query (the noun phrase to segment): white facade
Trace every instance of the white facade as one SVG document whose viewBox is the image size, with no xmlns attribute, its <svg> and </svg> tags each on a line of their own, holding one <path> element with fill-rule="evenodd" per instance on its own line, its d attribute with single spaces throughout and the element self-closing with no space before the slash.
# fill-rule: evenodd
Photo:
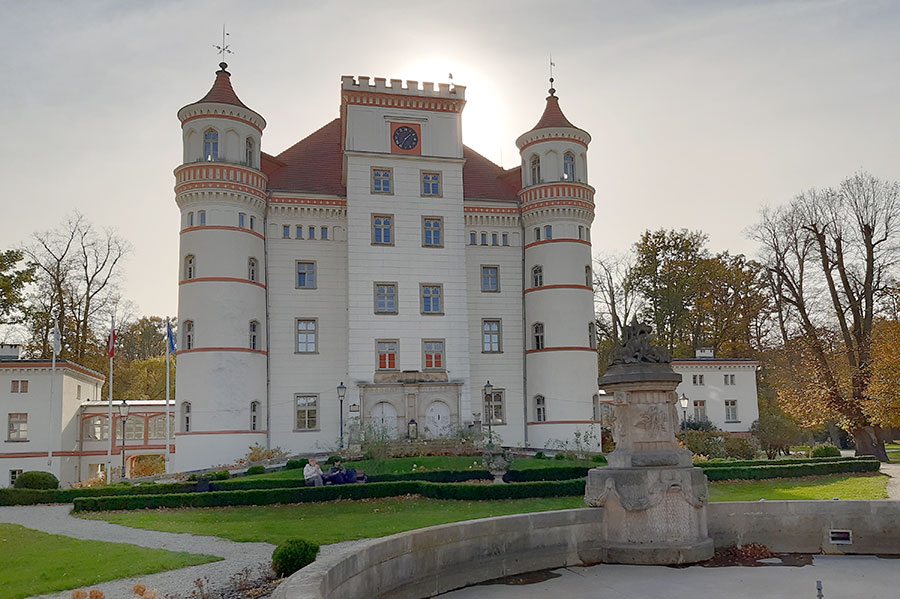
<svg viewBox="0 0 900 599">
<path fill-rule="evenodd" d="M 700 349 L 695 359 L 676 359 L 672 361 L 672 368 L 683 377 L 676 390 L 678 397 L 688 397 L 687 409 L 678 408 L 679 419 L 708 420 L 721 430 L 733 433 L 749 433 L 753 423 L 759 416 L 756 374 L 759 366 L 759 361 L 738 359 L 716 359 L 710 351 Z"/>
<path fill-rule="evenodd" d="M 464 146 L 460 134 L 465 87 L 363 77 L 342 79 L 340 117 L 275 157 L 259 152 L 266 121 L 237 98 L 223 65 L 209 94 L 179 111 L 184 137 L 184 164 L 176 169 L 176 201 L 180 209 L 178 421 L 176 469 L 186 470 L 226 463 L 244 455 L 253 443 L 298 453 L 330 449 L 344 442 L 375 431 L 395 436 L 439 436 L 480 423 L 493 413 L 492 427 L 507 445 L 542 447 L 591 424 L 597 371 L 592 324 L 590 225 L 593 218 L 593 189 L 588 185 L 585 155 L 591 136 L 565 120 L 552 89 L 539 124 L 517 140 L 525 167 L 505 171 Z M 494 390 L 489 404 L 483 401 L 483 387 L 490 380 Z M 537 181 L 529 166 L 534 156 L 541 162 Z M 342 406 L 336 387 L 343 382 L 348 390 Z M 541 266 L 544 279 L 534 280 L 533 267 Z"/>
</svg>

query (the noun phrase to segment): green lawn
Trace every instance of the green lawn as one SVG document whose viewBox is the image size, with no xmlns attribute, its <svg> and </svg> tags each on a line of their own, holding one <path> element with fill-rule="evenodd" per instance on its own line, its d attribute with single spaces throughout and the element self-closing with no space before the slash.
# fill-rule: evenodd
<svg viewBox="0 0 900 599">
<path fill-rule="evenodd" d="M 82 518 L 102 520 L 137 528 L 218 536 L 241 542 L 262 541 L 278 544 L 288 538 L 300 537 L 322 544 L 388 535 L 417 528 L 464 520 L 511 514 L 583 507 L 583 498 L 579 497 L 490 501 L 453 501 L 416 498 L 394 498 L 278 506 L 106 512 L 101 513 L 83 512 L 74 515 Z M 711 501 L 723 501 L 797 499 L 884 499 L 887 476 L 876 474 L 868 476 L 832 475 L 808 480 L 796 479 L 730 483 L 718 482 L 709 484 Z"/>
<path fill-rule="evenodd" d="M 886 488 L 888 477 L 881 474 L 871 474 L 859 476 L 835 475 L 825 476 L 808 479 L 777 479 L 757 481 L 718 482 L 709 484 L 709 497 L 711 502 L 771 500 L 829 500 L 836 497 L 842 500 L 867 500 L 887 498 Z"/>
<path fill-rule="evenodd" d="M 485 470 L 480 456 L 422 456 L 418 457 L 395 458 L 387 460 L 365 460 L 345 463 L 345 467 L 351 467 L 370 475 L 411 473 L 415 464 L 417 470 L 425 470 L 429 471 L 444 470 L 462 471 L 467 470 Z M 515 459 L 512 465 L 512 469 L 521 470 L 540 468 L 583 466 L 593 467 L 601 464 L 580 460 L 559 460 Z M 249 477 L 256 479 L 302 479 L 302 469 L 295 469 Z M 322 464 L 324 471 L 327 465 Z"/>
<path fill-rule="evenodd" d="M 0 599 L 15 599 L 70 589 L 83 588 L 105 581 L 175 569 L 220 560 L 216 557 L 176 552 L 112 543 L 80 540 L 41 532 L 10 524 L 0 524 Z"/>
<path fill-rule="evenodd" d="M 888 458 L 891 463 L 900 463 L 900 451 L 888 451 L 887 454 Z"/>
<path fill-rule="evenodd" d="M 885 448 L 889 451 L 893 450 L 894 451 L 900 451 L 900 443 L 887 443 Z"/>
</svg>

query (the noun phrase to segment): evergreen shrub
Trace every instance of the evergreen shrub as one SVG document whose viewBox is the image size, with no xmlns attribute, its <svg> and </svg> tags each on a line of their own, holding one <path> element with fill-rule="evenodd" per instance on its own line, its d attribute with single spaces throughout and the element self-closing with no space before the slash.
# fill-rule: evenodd
<svg viewBox="0 0 900 599">
<path fill-rule="evenodd" d="M 840 457 L 841 455 L 839 448 L 829 444 L 816 444 L 810 452 L 810 457 L 813 458 Z"/>
<path fill-rule="evenodd" d="M 246 472 L 246 475 L 250 476 L 254 475 L 263 474 L 265 473 L 265 467 L 261 465 L 256 465 L 248 468 Z"/>
<path fill-rule="evenodd" d="M 59 485 L 59 481 L 56 476 L 49 472 L 37 471 L 27 471 L 18 475 L 14 484 L 14 489 L 40 489 L 47 490 L 58 489 Z"/>
<path fill-rule="evenodd" d="M 291 575 L 300 569 L 308 565 L 314 561 L 319 551 L 319 545 L 307 541 L 302 539 L 289 539 L 277 547 L 274 551 L 272 557 L 272 567 L 276 574 L 281 577 L 286 577 Z"/>
<path fill-rule="evenodd" d="M 294 460 L 288 460 L 286 464 L 286 469 L 288 470 L 301 469 L 305 467 L 308 463 L 308 459 L 304 459 Z"/>
</svg>

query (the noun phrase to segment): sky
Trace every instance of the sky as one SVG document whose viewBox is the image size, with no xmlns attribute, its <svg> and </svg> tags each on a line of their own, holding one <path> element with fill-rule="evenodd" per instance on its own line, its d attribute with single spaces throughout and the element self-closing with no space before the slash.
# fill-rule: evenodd
<svg viewBox="0 0 900 599">
<path fill-rule="evenodd" d="M 261 149 L 275 155 L 338 116 L 340 76 L 353 75 L 444 82 L 452 71 L 455 83 L 467 86 L 463 125 L 463 143 L 508 168 L 520 163 L 514 140 L 536 123 L 543 109 L 551 54 L 560 104 L 570 121 L 593 135 L 588 155 L 588 181 L 596 190 L 592 239 L 595 253 L 625 253 L 645 229 L 682 228 L 707 232 L 710 250 L 752 254 L 757 250 L 746 234 L 762 206 L 782 204 L 804 189 L 837 185 L 843 178 L 863 169 L 885 179 L 900 180 L 900 2 L 869 0 L 794 1 L 570 0 L 564 2 L 457 0 L 451 3 L 426 1 L 90 1 L 0 0 L 0 202 L 0 251 L 26 243 L 34 232 L 54 228 L 76 209 L 98 227 L 112 227 L 134 247 L 124 266 L 124 295 L 141 315 L 175 315 L 177 308 L 179 214 L 174 199 L 172 170 L 180 164 L 182 148 L 177 109 L 202 97 L 213 83 L 223 23 L 234 54 L 226 57 L 239 98 L 268 120 Z"/>
</svg>

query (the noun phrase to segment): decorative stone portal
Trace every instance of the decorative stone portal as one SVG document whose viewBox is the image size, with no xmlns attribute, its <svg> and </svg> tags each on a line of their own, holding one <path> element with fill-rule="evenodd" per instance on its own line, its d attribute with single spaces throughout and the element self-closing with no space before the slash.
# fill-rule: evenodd
<svg viewBox="0 0 900 599">
<path fill-rule="evenodd" d="M 667 351 L 651 345 L 650 326 L 634 322 L 624 328 L 625 342 L 611 352 L 608 371 L 599 379 L 599 387 L 613 395 L 613 433 L 617 449 L 608 456 L 609 467 L 589 470 L 585 494 L 586 505 L 605 508 L 604 524 L 607 547 L 605 562 L 632 564 L 662 564 L 691 563 L 711 558 L 714 552 L 713 543 L 707 532 L 707 481 L 702 469 L 693 467 L 691 453 L 678 445 L 675 434 L 678 423 L 675 389 L 682 377 L 671 369 L 671 357 Z"/>
<path fill-rule="evenodd" d="M 365 382 L 356 383 L 360 390 L 361 416 L 361 426 L 382 435 L 386 440 L 408 437 L 413 429 L 417 438 L 436 438 L 450 434 L 460 421 L 460 402 L 462 383 L 448 380 L 446 373 L 425 373 L 413 371 L 378 373 L 373 383 Z"/>
</svg>

